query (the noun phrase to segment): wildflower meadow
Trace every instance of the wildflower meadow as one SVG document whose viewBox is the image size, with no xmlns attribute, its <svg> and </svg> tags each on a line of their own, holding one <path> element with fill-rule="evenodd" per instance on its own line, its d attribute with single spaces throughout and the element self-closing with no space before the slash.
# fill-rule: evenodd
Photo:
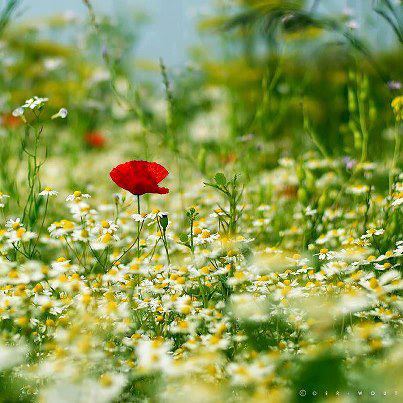
<svg viewBox="0 0 403 403">
<path fill-rule="evenodd" d="M 155 0 L 110 2 L 113 11 L 105 11 L 106 0 L 76 0 L 74 12 L 67 2 L 53 2 L 42 16 L 31 14 L 42 0 L 2 0 L 0 8 L 0 402 L 81 403 L 124 402 L 376 402 L 403 401 L 402 280 L 402 229 L 403 179 L 401 145 L 403 122 L 403 1 L 220 0 L 203 2 L 201 11 L 180 17 L 165 8 L 168 31 L 181 24 L 190 19 L 199 39 L 186 48 L 186 61 L 173 61 L 159 55 L 145 57 L 139 44 L 173 46 L 161 31 L 150 26 L 153 17 L 142 11 Z M 180 0 L 165 0 L 175 6 Z"/>
</svg>

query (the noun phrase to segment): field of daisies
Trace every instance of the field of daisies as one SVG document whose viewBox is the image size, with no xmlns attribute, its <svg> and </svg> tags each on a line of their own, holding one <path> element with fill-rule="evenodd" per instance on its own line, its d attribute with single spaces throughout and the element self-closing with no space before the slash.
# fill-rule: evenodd
<svg viewBox="0 0 403 403">
<path fill-rule="evenodd" d="M 355 2 L 330 13 L 320 1 L 259 0 L 217 1 L 199 21 L 201 43 L 190 50 L 186 66 L 175 66 L 161 59 L 145 60 L 135 48 L 148 23 L 147 17 L 127 2 L 115 14 L 103 15 L 96 1 L 82 0 L 81 13 L 68 12 L 44 18 L 22 18 L 29 1 L 4 0 L 0 4 L 0 402 L 86 403 L 115 402 L 385 402 L 402 400 L 403 347 L 402 336 L 403 177 L 401 147 L 403 120 L 402 1 L 377 0 L 359 17 Z"/>
</svg>

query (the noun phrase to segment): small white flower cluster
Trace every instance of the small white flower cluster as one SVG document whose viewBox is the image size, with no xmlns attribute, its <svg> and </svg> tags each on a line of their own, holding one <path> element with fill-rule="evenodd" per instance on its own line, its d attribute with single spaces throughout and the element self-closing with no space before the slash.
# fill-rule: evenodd
<svg viewBox="0 0 403 403">
<path fill-rule="evenodd" d="M 48 103 L 49 98 L 43 98 L 35 96 L 34 97 L 27 100 L 26 100 L 24 104 L 13 111 L 12 114 L 13 116 L 18 117 L 24 115 L 25 109 L 28 109 L 33 110 L 42 108 L 47 101 Z"/>
</svg>

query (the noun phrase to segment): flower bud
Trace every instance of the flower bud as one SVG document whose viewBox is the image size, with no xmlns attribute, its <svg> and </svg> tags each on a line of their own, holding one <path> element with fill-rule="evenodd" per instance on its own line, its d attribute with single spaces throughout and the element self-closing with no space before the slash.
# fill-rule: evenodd
<svg viewBox="0 0 403 403">
<path fill-rule="evenodd" d="M 168 226 L 168 216 L 167 214 L 163 214 L 160 219 L 160 223 L 163 230 L 165 231 Z"/>
</svg>

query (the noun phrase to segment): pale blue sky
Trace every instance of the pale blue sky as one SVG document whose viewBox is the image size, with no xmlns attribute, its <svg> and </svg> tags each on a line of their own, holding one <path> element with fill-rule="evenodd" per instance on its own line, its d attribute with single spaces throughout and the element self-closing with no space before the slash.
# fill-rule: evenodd
<svg viewBox="0 0 403 403">
<path fill-rule="evenodd" d="M 209 10 L 208 6 L 209 0 L 92 0 L 96 13 L 113 13 L 116 8 L 128 8 L 131 14 L 134 10 L 144 11 L 152 19 L 144 28 L 137 54 L 142 58 L 150 58 L 156 61 L 160 56 L 168 63 L 172 65 L 180 65 L 186 62 L 189 47 L 198 43 L 199 38 L 196 31 L 196 25 L 199 15 Z M 86 17 L 87 12 L 81 0 L 25 0 L 21 8 L 23 12 L 21 19 L 33 18 L 70 11 Z"/>
<path fill-rule="evenodd" d="M 183 65 L 188 59 L 188 51 L 191 46 L 201 42 L 196 30 L 196 25 L 200 15 L 208 13 L 214 0 L 91 0 L 97 13 L 111 13 L 117 8 L 129 9 L 131 14 L 136 9 L 143 11 L 151 17 L 151 21 L 145 28 L 136 54 L 142 58 L 148 58 L 155 61 L 161 56 L 170 66 Z M 336 10 L 340 13 L 343 8 L 349 7 L 354 10 L 359 24 L 365 31 L 370 30 L 372 34 L 372 43 L 382 48 L 393 36 L 389 28 L 373 12 L 370 19 L 363 19 L 364 11 L 372 2 L 368 0 L 325 0 L 321 2 L 323 10 L 329 12 Z M 21 9 L 24 13 L 20 18 L 24 19 L 33 18 L 70 11 L 83 16 L 87 15 L 82 0 L 24 0 Z M 234 0 L 225 0 L 230 4 Z M 6 0 L 0 0 L 1 5 Z"/>
</svg>

